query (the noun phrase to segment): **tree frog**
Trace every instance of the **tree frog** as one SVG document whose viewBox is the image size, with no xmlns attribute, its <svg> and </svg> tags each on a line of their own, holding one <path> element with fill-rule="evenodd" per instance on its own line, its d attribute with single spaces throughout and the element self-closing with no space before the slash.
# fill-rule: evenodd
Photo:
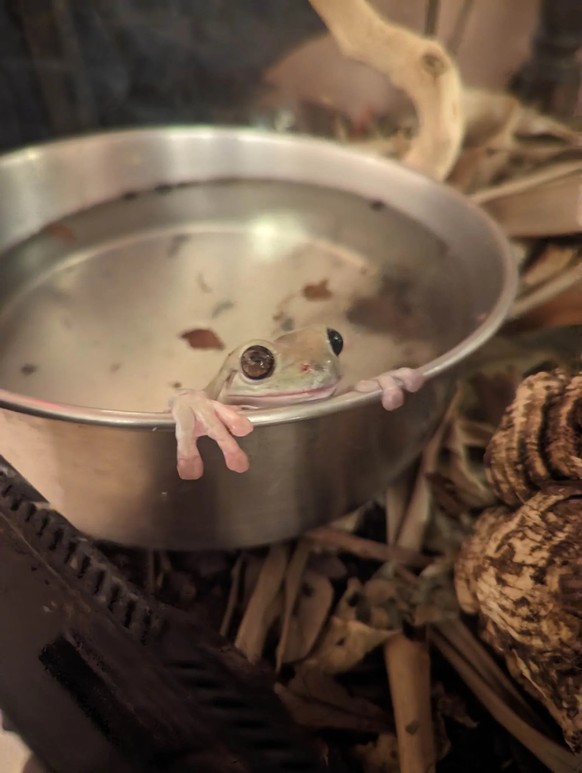
<svg viewBox="0 0 582 773">
<path fill-rule="evenodd" d="M 176 428 L 178 474 L 183 479 L 197 480 L 203 475 L 203 462 L 197 447 L 198 437 L 207 436 L 215 440 L 221 450 L 228 469 L 240 473 L 249 470 L 249 458 L 234 438 L 249 435 L 254 426 L 243 412 L 243 408 L 264 408 L 328 398 L 336 391 L 341 375 L 339 356 L 343 349 L 343 338 L 338 331 L 317 324 L 284 334 L 272 341 L 258 339 L 246 342 L 231 352 L 212 381 L 202 390 L 182 389 L 171 400 L 171 411 Z M 401 368 L 383 374 L 376 378 L 359 382 L 354 388 L 362 393 L 382 389 L 382 404 L 388 411 L 403 405 L 404 391 L 416 392 L 425 380 L 419 370 Z"/>
</svg>

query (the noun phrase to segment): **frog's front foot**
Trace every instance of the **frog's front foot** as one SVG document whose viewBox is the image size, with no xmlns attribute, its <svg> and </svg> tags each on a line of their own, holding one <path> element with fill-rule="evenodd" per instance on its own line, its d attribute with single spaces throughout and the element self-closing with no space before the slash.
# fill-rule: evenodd
<svg viewBox="0 0 582 773">
<path fill-rule="evenodd" d="M 401 406 L 404 402 L 406 392 L 414 393 L 422 387 L 426 379 L 419 369 L 401 368 L 380 375 L 372 379 L 361 381 L 355 385 L 354 390 L 366 393 L 382 389 L 382 405 L 387 410 L 393 410 Z"/>
<path fill-rule="evenodd" d="M 242 437 L 252 432 L 253 426 L 249 419 L 243 415 L 239 407 L 227 405 L 210 399 L 203 390 L 182 390 L 171 401 L 171 412 L 176 424 L 177 456 L 177 467 L 179 476 L 183 479 L 196 480 L 202 476 L 204 468 L 202 459 L 197 446 L 198 439 L 205 435 L 215 440 L 222 452 L 228 469 L 241 473 L 249 469 L 249 460 L 247 455 L 239 446 L 233 436 Z"/>
</svg>

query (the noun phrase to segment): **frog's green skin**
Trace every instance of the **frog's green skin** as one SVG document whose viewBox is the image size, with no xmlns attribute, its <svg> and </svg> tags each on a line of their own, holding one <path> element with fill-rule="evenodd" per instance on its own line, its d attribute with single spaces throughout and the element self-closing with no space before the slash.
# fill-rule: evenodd
<svg viewBox="0 0 582 773">
<path fill-rule="evenodd" d="M 253 430 L 253 425 L 241 410 L 241 406 L 254 408 L 320 399 L 331 396 L 337 387 L 341 376 L 339 359 L 332 349 L 327 328 L 323 326 L 313 326 L 282 335 L 273 342 L 259 339 L 245 343 L 229 354 L 217 375 L 204 390 L 181 390 L 172 401 L 171 409 L 176 425 L 178 474 L 184 479 L 199 479 L 203 473 L 203 462 L 197 447 L 197 438 L 207 435 L 216 441 L 222 451 L 227 467 L 236 472 L 245 472 L 249 466 L 249 459 L 234 438 L 245 436 Z M 265 378 L 254 380 L 246 377 L 241 368 L 241 358 L 244 352 L 255 346 L 265 347 L 273 354 L 274 366 L 272 373 Z"/>
<path fill-rule="evenodd" d="M 334 393 L 341 377 L 341 367 L 339 358 L 332 349 L 326 326 L 313 326 L 284 334 L 273 341 L 258 339 L 245 343 L 229 354 L 217 375 L 204 390 L 210 398 L 228 404 L 243 405 L 251 407 L 265 407 L 326 398 Z M 274 353 L 275 367 L 271 376 L 261 380 L 252 380 L 244 376 L 240 366 L 241 354 L 252 346 L 262 346 Z"/>
<path fill-rule="evenodd" d="M 171 410 L 176 424 L 177 458 L 178 473 L 182 479 L 199 479 L 203 473 L 203 462 L 197 447 L 197 439 L 205 435 L 215 440 L 221 449 L 228 469 L 241 473 L 249 469 L 249 459 L 234 438 L 248 435 L 254 427 L 242 411 L 242 407 L 255 408 L 282 405 L 328 398 L 336 391 L 341 375 L 339 351 L 335 352 L 330 334 L 339 335 L 323 326 L 312 326 L 285 334 L 271 342 L 259 339 L 245 343 L 229 354 L 217 375 L 204 390 L 181 390 L 172 401 Z M 383 404 L 387 411 L 399 407 L 404 400 L 404 390 L 417 391 L 424 381 L 418 370 L 400 369 L 357 384 L 354 389 L 362 392 L 381 391 Z M 241 358 L 250 347 L 262 346 L 272 354 L 274 366 L 268 377 L 257 379 L 247 378 L 241 367 Z"/>
</svg>

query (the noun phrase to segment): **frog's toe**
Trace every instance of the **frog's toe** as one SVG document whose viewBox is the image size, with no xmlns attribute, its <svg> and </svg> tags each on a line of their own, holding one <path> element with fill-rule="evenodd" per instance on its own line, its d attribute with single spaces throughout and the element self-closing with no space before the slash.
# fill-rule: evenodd
<svg viewBox="0 0 582 773">
<path fill-rule="evenodd" d="M 378 381 L 382 389 L 382 404 L 385 410 L 394 410 L 400 407 L 404 404 L 404 392 L 401 384 L 389 374 L 378 377 Z"/>
<path fill-rule="evenodd" d="M 379 389 L 380 385 L 377 379 L 365 379 L 367 380 L 362 380 L 355 384 L 354 390 L 363 393 L 368 393 L 377 391 Z"/>
<path fill-rule="evenodd" d="M 400 368 L 386 375 L 391 375 L 393 379 L 400 383 L 405 390 L 412 393 L 419 391 L 426 381 L 426 378 L 420 369 L 404 368 Z"/>
<path fill-rule="evenodd" d="M 250 464 L 247 454 L 238 447 L 236 450 L 223 452 L 224 457 L 227 468 L 232 471 L 238 473 L 243 473 L 249 470 Z"/>
<path fill-rule="evenodd" d="M 363 380 L 356 384 L 354 390 L 364 393 L 369 393 L 381 389 L 382 393 L 382 405 L 387 410 L 395 410 L 403 405 L 405 398 L 405 392 L 417 392 L 425 382 L 425 377 L 419 370 L 408 368 L 401 368 L 383 374 L 373 379 Z"/>
<path fill-rule="evenodd" d="M 179 477 L 184 480 L 197 480 L 202 477 L 204 468 L 202 460 L 199 454 L 193 455 L 184 456 L 182 457 L 178 456 L 177 461 L 177 469 Z"/>
<path fill-rule="evenodd" d="M 239 408 L 226 405 L 216 402 L 214 405 L 215 410 L 220 419 L 232 434 L 237 437 L 243 437 L 251 433 L 254 428 L 248 417 L 243 414 Z"/>
</svg>

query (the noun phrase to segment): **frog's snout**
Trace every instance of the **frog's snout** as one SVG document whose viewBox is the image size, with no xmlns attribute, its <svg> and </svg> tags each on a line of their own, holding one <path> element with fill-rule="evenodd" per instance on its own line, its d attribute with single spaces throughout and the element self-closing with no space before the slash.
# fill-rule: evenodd
<svg viewBox="0 0 582 773">
<path fill-rule="evenodd" d="M 336 356 L 339 356 L 343 349 L 344 344 L 342 335 L 337 331 L 328 327 L 327 332 L 328 339 L 331 346 L 332 350 Z"/>
</svg>

